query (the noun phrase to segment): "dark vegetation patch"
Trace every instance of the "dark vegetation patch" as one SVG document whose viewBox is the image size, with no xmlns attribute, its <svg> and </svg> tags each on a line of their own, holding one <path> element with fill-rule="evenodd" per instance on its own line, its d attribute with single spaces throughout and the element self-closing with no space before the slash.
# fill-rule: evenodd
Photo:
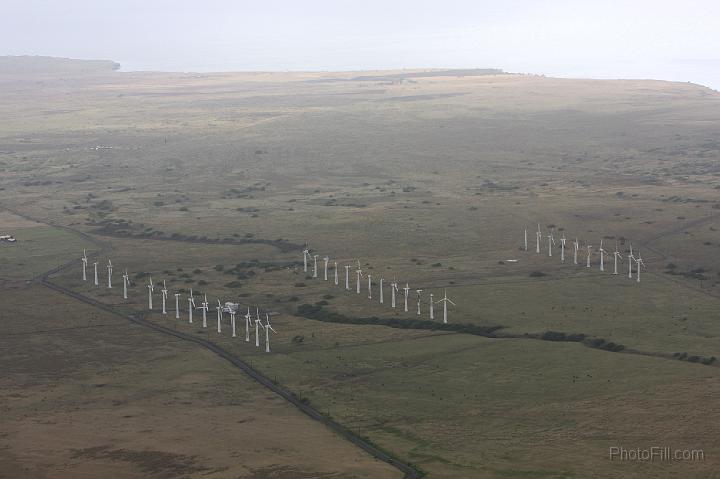
<svg viewBox="0 0 720 479">
<path fill-rule="evenodd" d="M 681 352 L 672 353 L 674 358 L 682 361 L 686 361 L 694 363 L 700 363 L 706 365 L 710 365 L 715 363 L 717 359 L 715 356 L 706 357 L 697 355 L 689 355 L 685 352 L 679 353 Z"/>
<path fill-rule="evenodd" d="M 97 459 L 128 462 L 135 465 L 146 474 L 151 474 L 164 478 L 180 477 L 209 470 L 209 468 L 198 465 L 195 457 L 159 451 L 138 451 L 123 449 L 110 449 L 109 445 L 72 450 L 73 458 Z"/>
<path fill-rule="evenodd" d="M 378 325 L 401 329 L 415 329 L 447 331 L 470 334 L 487 337 L 495 337 L 495 332 L 503 328 L 503 326 L 484 326 L 472 324 L 460 323 L 449 323 L 447 324 L 435 321 L 415 319 L 393 318 L 386 318 L 373 316 L 369 317 L 351 317 L 329 311 L 323 308 L 327 301 L 322 301 L 313 305 L 309 304 L 300 304 L 296 310 L 296 315 L 304 318 L 326 322 L 349 324 Z"/>
</svg>

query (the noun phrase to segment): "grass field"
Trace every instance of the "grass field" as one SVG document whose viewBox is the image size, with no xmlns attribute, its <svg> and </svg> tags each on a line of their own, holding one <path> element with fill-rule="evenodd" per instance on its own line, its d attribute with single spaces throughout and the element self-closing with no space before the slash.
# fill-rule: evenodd
<svg viewBox="0 0 720 479">
<path fill-rule="evenodd" d="M 215 341 L 344 425 L 435 477 L 711 477 L 718 465 L 717 409 L 712 400 L 718 391 L 720 275 L 720 168 L 720 95 L 693 84 L 646 81 L 565 80 L 523 75 L 437 75 L 398 81 L 382 71 L 371 81 L 352 73 L 163 74 L 110 72 L 62 81 L 46 75 L 42 89 L 24 77 L 1 76 L 0 100 L 10 121 L 0 126 L 0 205 L 87 233 L 109 246 L 98 259 L 103 286 L 107 258 L 115 264 L 113 290 L 81 282 L 80 263 L 84 240 L 71 232 L 0 215 L 2 229 L 18 236 L 18 246 L 0 248 L 0 276 L 8 288 L 75 257 L 78 264 L 51 277 L 52 281 L 125 311 L 146 309 L 149 274 L 158 287 L 164 279 L 171 293 L 181 292 L 182 319 L 158 314 L 159 292 L 151 320 Z M 423 320 L 431 292 L 437 301 L 446 289 L 453 302 L 449 322 L 498 327 L 496 338 L 434 330 L 351 323 L 359 318 L 416 319 L 414 292 L 408 314 L 377 303 L 379 277 L 422 290 Z M 232 300 L 273 312 L 272 355 L 227 335 L 186 322 L 188 289 L 212 303 Z M 706 458 L 698 462 L 640 463 L 608 461 L 609 446 L 648 447 L 657 445 L 704 449 Z M 628 279 L 625 261 L 618 276 L 598 269 L 600 239 L 607 251 L 640 251 L 647 266 L 639 283 Z M 339 262 L 341 287 L 302 272 L 302 246 L 307 242 L 321 265 L 325 255 Z M 344 266 L 357 264 L 374 277 L 374 300 L 343 290 Z M 547 331 L 584 335 L 624 346 L 614 353 L 575 342 L 534 340 Z M 346 319 L 344 323 L 321 322 L 298 315 L 298 306 L 319 304 Z M 548 231 L 568 237 L 567 263 L 546 255 Z M 226 377 L 193 360 L 183 371 L 211 386 Z M 309 471 L 327 471 L 327 464 L 302 459 L 277 447 L 283 464 Z M 571 241 L 579 238 L 583 263 L 587 244 L 593 246 L 592 269 L 572 265 Z M 173 366 L 159 360 L 162 370 L 144 373 L 147 381 L 175 383 Z M 329 436 L 341 457 L 364 457 L 338 438 Z M 128 302 L 121 297 L 121 273 L 127 268 L 132 281 Z M 83 322 L 90 312 L 63 302 L 68 316 Z M 385 469 L 373 461 L 352 474 L 382 474 Z M 534 254 L 534 232 L 539 222 L 543 234 L 542 255 Z M 20 314 L 20 300 L 3 310 L 3 319 Z M 221 421 L 219 409 L 205 413 L 203 424 Z M 527 227 L 531 252 L 521 250 Z M 131 371 L 124 380 L 144 388 Z M 43 375 L 43 366 L 27 367 Z"/>
</svg>

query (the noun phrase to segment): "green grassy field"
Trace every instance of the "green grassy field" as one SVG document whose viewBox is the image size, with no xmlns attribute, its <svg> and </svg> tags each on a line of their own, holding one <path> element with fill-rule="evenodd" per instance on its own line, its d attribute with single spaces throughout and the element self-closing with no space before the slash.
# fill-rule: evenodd
<svg viewBox="0 0 720 479">
<path fill-rule="evenodd" d="M 27 279 L 52 266 L 77 257 L 77 266 L 52 277 L 55 282 L 127 311 L 146 309 L 148 274 L 172 292 L 181 291 L 182 319 L 157 314 L 159 292 L 152 320 L 214 340 L 353 430 L 426 471 L 430 477 L 707 477 L 718 467 L 717 409 L 712 402 L 718 383 L 720 281 L 718 218 L 720 96 L 697 85 L 664 82 L 569 80 L 516 75 L 418 77 L 412 81 L 357 80 L 352 73 L 194 74 L 107 73 L 66 83 L 46 77 L 42 91 L 22 77 L 1 77 L 13 92 L 0 89 L 10 122 L 0 127 L 0 205 L 95 235 L 111 247 L 99 260 L 103 286 L 108 257 L 115 266 L 113 290 L 81 282 L 79 260 L 84 243 L 70 232 L 3 221 L 19 241 L 17 249 L 0 248 L 0 278 Z M 361 296 L 302 272 L 302 246 L 307 242 L 320 261 L 326 255 L 342 267 L 359 261 L 368 273 L 422 290 L 424 320 L 430 292 L 439 300 L 445 289 L 457 306 L 450 308 L 450 322 L 500 327 L 495 338 L 433 330 L 322 322 L 299 316 L 298 306 L 325 301 L 324 309 L 349 321 L 372 316 L 416 320 L 414 292 L 409 314 L 368 299 L 365 281 Z M 235 301 L 273 312 L 272 355 L 227 335 L 186 322 L 188 289 L 211 300 Z M 571 264 L 570 241 L 579 238 L 583 263 L 585 246 L 639 250 L 647 265 L 641 282 L 599 271 L 596 255 L 591 269 Z M 663 463 L 609 462 L 608 447 L 648 447 L 656 445 L 705 449 L 706 461 Z M 566 265 L 560 263 L 558 246 L 554 258 L 532 252 L 537 224 L 569 239 Z M 547 331 L 581 334 L 624 345 L 623 352 L 610 352 L 577 343 L 532 339 Z M 122 301 L 121 273 L 127 267 L 132 281 L 129 301 Z M 522 251 L 523 229 L 528 228 L 531 252 Z M 190 366 L 189 374 L 207 377 L 207 371 Z M 709 365 L 687 361 L 690 356 L 702 357 Z"/>
</svg>

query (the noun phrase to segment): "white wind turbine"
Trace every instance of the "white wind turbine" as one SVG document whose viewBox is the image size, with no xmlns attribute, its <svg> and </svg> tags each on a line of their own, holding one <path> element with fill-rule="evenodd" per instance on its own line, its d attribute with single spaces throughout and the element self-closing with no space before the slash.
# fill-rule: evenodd
<svg viewBox="0 0 720 479">
<path fill-rule="evenodd" d="M 152 281 L 152 277 L 150 275 L 149 279 L 149 283 L 147 287 L 148 289 L 148 306 L 149 310 L 153 310 L 153 298 L 152 294 L 154 291 L 154 285 Z"/>
<path fill-rule="evenodd" d="M 207 328 L 207 312 L 209 309 L 209 304 L 206 293 L 204 295 L 203 302 L 201 302 L 201 306 L 200 308 L 202 311 L 202 324 L 203 328 Z"/>
<path fill-rule="evenodd" d="M 339 284 L 338 273 L 338 268 L 337 261 L 334 261 L 334 284 L 337 286 Z"/>
<path fill-rule="evenodd" d="M 622 261 L 622 256 L 618 249 L 617 244 L 617 240 L 616 242 L 614 254 L 614 268 L 613 275 L 615 275 L 619 274 L 618 271 L 618 259 L 619 257 Z"/>
<path fill-rule="evenodd" d="M 360 294 L 361 286 L 361 278 L 363 275 L 359 260 L 358 261 L 358 266 L 356 272 L 357 279 L 356 284 L 356 294 Z"/>
<path fill-rule="evenodd" d="M 638 284 L 640 281 L 640 273 L 641 267 L 645 267 L 645 265 L 643 261 L 639 252 L 638 253 L 638 257 L 636 261 L 636 266 L 637 270 L 636 275 Z"/>
<path fill-rule="evenodd" d="M 606 251 L 604 250 L 603 245 L 603 241 L 601 238 L 600 249 L 599 247 L 600 259 L 600 271 L 604 271 L 604 255 Z"/>
<path fill-rule="evenodd" d="M 395 277 L 393 281 L 391 284 L 391 307 L 394 308 L 396 307 L 396 293 L 399 292 L 398 285 L 396 278 Z"/>
<path fill-rule="evenodd" d="M 82 277 L 83 281 L 87 281 L 86 275 L 86 271 L 88 263 L 88 259 L 86 254 L 86 250 L 84 248 L 83 253 L 83 257 L 81 258 L 82 266 Z"/>
<path fill-rule="evenodd" d="M 547 236 L 548 240 L 548 256 L 552 258 L 552 247 L 555 243 L 554 235 L 552 230 Z"/>
<path fill-rule="evenodd" d="M 434 320 L 434 308 L 433 293 L 430 293 L 430 305 L 429 309 L 430 315 L 430 320 Z"/>
<path fill-rule="evenodd" d="M 443 323 L 447 324 L 447 303 L 449 303 L 455 306 L 456 305 L 452 300 L 448 299 L 446 289 L 445 291 L 444 298 L 436 302 L 439 303 L 443 302 Z"/>
<path fill-rule="evenodd" d="M 561 249 L 561 262 L 563 263 L 565 262 L 564 255 L 565 246 L 566 242 L 566 238 L 564 232 L 563 235 L 560 239 Z"/>
<path fill-rule="evenodd" d="M 379 300 L 380 304 L 383 304 L 384 302 L 383 283 L 384 281 L 383 277 L 381 277 L 379 283 Z"/>
<path fill-rule="evenodd" d="M 587 250 L 586 267 L 589 268 L 591 267 L 591 251 L 592 247 L 591 245 L 587 245 Z"/>
<path fill-rule="evenodd" d="M 538 222 L 538 229 L 536 233 L 536 253 L 539 254 L 540 254 L 540 244 L 542 236 L 542 234 L 540 230 L 540 226 Z"/>
<path fill-rule="evenodd" d="M 123 298 L 127 300 L 128 298 L 127 292 L 127 288 L 129 283 L 129 276 L 127 272 L 127 270 L 126 269 L 123 275 Z"/>
<path fill-rule="evenodd" d="M 113 268 L 112 263 L 110 259 L 108 259 L 108 263 L 107 267 L 108 273 L 108 288 L 111 289 L 112 287 L 112 276 Z"/>
<path fill-rule="evenodd" d="M 309 250 L 306 245 L 305 250 L 304 248 L 303 252 L 304 272 L 307 273 L 308 269 L 308 264 Z"/>
<path fill-rule="evenodd" d="M 410 287 L 409 289 L 409 284 L 406 283 L 406 286 L 403 288 L 404 292 L 404 311 L 407 312 L 408 312 L 408 301 L 409 293 Z"/>
<path fill-rule="evenodd" d="M 368 281 L 368 299 L 372 299 L 372 275 L 368 273 L 367 275 Z"/>
<path fill-rule="evenodd" d="M 174 293 L 175 299 L 175 319 L 180 319 L 180 312 L 179 303 L 180 293 Z"/>
<path fill-rule="evenodd" d="M 577 238 L 577 236 L 573 244 L 574 248 L 574 264 L 576 265 L 578 264 L 578 260 L 579 242 Z"/>
<path fill-rule="evenodd" d="M 94 285 L 97 287 L 99 287 L 98 273 L 98 262 L 94 262 Z"/>
<path fill-rule="evenodd" d="M 350 266 L 348 265 L 346 265 L 344 266 L 345 270 L 345 289 L 349 291 L 350 290 L 349 283 L 349 272 Z"/>
<path fill-rule="evenodd" d="M 528 251 L 528 237 L 527 228 L 525 228 L 524 231 L 524 250 L 527 251 Z"/>
<path fill-rule="evenodd" d="M 221 323 L 223 310 L 223 306 L 221 304 L 220 300 L 217 300 L 218 304 L 217 308 L 216 306 L 217 312 L 217 332 L 221 334 Z"/>
<path fill-rule="evenodd" d="M 163 289 L 161 290 L 162 296 L 162 314 L 165 315 L 167 314 L 166 309 L 166 302 L 168 295 L 168 291 L 166 287 L 166 282 L 167 281 L 163 280 Z"/>
<path fill-rule="evenodd" d="M 270 352 L 269 331 L 271 331 L 277 334 L 277 333 L 272 327 L 270 324 L 269 320 L 269 316 L 266 312 L 266 324 L 264 327 L 266 335 L 265 334 L 266 343 L 266 347 L 265 352 L 268 353 Z"/>
<path fill-rule="evenodd" d="M 421 314 L 421 292 L 424 290 L 420 289 L 418 289 L 416 290 L 417 296 L 417 315 L 420 316 Z"/>
<path fill-rule="evenodd" d="M 324 262 L 324 280 L 327 281 L 328 279 L 328 272 L 329 256 L 328 258 L 327 256 L 323 258 Z"/>
<path fill-rule="evenodd" d="M 255 330 L 255 346 L 258 347 L 260 346 L 259 341 L 259 328 L 263 326 L 259 316 L 259 308 L 256 308 Z"/>
<path fill-rule="evenodd" d="M 250 312 L 250 308 L 248 305 L 248 309 L 247 312 L 245 316 L 245 328 L 246 336 L 245 341 L 248 342 L 250 341 L 250 330 L 252 317 Z"/>
<path fill-rule="evenodd" d="M 196 307 L 195 303 L 192 289 L 190 289 L 190 294 L 188 298 L 188 311 L 189 323 L 193 323 L 193 311 Z"/>
<path fill-rule="evenodd" d="M 628 266 L 629 264 L 628 273 L 628 278 L 632 279 L 632 265 L 634 260 L 635 262 L 635 257 L 633 254 L 632 244 L 630 244 L 630 252 L 627 258 L 628 258 Z"/>
<path fill-rule="evenodd" d="M 229 315 L 230 313 L 231 321 L 232 337 L 235 338 L 236 336 L 236 324 L 235 320 L 236 312 L 234 308 L 230 307 L 231 308 L 228 308 Z"/>
<path fill-rule="evenodd" d="M 313 255 L 314 264 L 313 271 L 313 278 L 317 278 L 318 276 L 318 272 L 317 259 L 319 255 L 315 254 L 317 255 Z"/>
</svg>

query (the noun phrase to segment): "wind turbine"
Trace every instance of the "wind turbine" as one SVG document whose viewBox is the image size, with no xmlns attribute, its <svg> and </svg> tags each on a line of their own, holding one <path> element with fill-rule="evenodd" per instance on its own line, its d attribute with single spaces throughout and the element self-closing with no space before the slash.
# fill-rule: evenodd
<svg viewBox="0 0 720 479">
<path fill-rule="evenodd" d="M 262 323 L 259 316 L 259 308 L 256 308 L 255 330 L 255 346 L 259 348 L 259 327 L 263 327 Z"/>
<path fill-rule="evenodd" d="M 540 230 L 540 226 L 538 222 L 538 230 L 536 233 L 536 253 L 539 254 L 540 254 L 540 245 L 542 234 Z"/>
<path fill-rule="evenodd" d="M 86 254 L 86 250 L 84 248 L 83 253 L 83 257 L 81 258 L 82 266 L 82 277 L 83 281 L 87 281 L 86 274 L 86 270 L 88 263 L 88 259 Z"/>
<path fill-rule="evenodd" d="M 153 310 L 153 299 L 152 294 L 154 291 L 154 285 L 152 281 L 152 277 L 150 275 L 149 279 L 148 290 L 148 306 L 149 310 Z"/>
<path fill-rule="evenodd" d="M 434 320 L 434 308 L 433 293 L 430 293 L 430 320 Z"/>
<path fill-rule="evenodd" d="M 345 270 L 345 289 L 349 291 L 350 290 L 349 283 L 349 270 L 350 266 L 348 265 L 346 265 L 344 266 Z"/>
<path fill-rule="evenodd" d="M 407 312 L 408 312 L 408 301 L 409 291 L 410 289 L 408 284 L 406 282 L 406 285 L 404 289 L 403 287 L 404 293 L 404 311 Z"/>
<path fill-rule="evenodd" d="M 303 251 L 304 273 L 305 271 L 307 274 L 308 268 L 308 264 L 309 250 L 307 246 L 307 244 L 305 248 Z"/>
<path fill-rule="evenodd" d="M 367 275 L 368 281 L 368 299 L 372 299 L 372 275 L 368 273 Z"/>
<path fill-rule="evenodd" d="M 314 265 L 313 274 L 312 278 L 317 278 L 318 276 L 317 259 L 319 255 L 315 254 L 317 255 L 313 255 Z"/>
<path fill-rule="evenodd" d="M 639 284 L 640 280 L 640 273 L 641 267 L 644 267 L 645 265 L 643 261 L 639 252 L 638 253 L 638 257 L 636 261 L 637 271 L 636 278 L 637 276 L 637 281 Z"/>
<path fill-rule="evenodd" d="M 232 337 L 235 338 L 236 336 L 236 324 L 235 320 L 236 312 L 234 308 L 230 307 L 231 308 L 228 308 L 231 319 Z"/>
<path fill-rule="evenodd" d="M 604 271 L 604 253 L 606 252 L 603 247 L 603 241 L 601 238 L 600 249 L 599 247 L 600 259 L 600 271 Z"/>
<path fill-rule="evenodd" d="M 618 273 L 618 258 L 622 259 L 622 256 L 617 247 L 617 240 L 616 242 L 614 254 L 614 270 L 613 275 L 617 275 Z"/>
<path fill-rule="evenodd" d="M 630 244 L 630 253 L 627 258 L 628 258 L 628 263 L 629 267 L 628 272 L 628 278 L 632 279 L 632 264 L 635 259 L 636 259 L 634 255 L 633 256 L 632 244 Z"/>
<path fill-rule="evenodd" d="M 399 292 L 398 285 L 396 278 L 395 277 L 393 281 L 391 284 L 391 307 L 394 308 L 396 307 L 396 292 Z"/>
<path fill-rule="evenodd" d="M 334 284 L 337 286 L 339 284 L 338 275 L 338 268 L 337 261 L 334 261 Z"/>
<path fill-rule="evenodd" d="M 123 297 L 126 301 L 128 299 L 127 292 L 127 288 L 129 281 L 129 277 L 126 269 L 125 271 L 122 277 L 123 277 Z"/>
<path fill-rule="evenodd" d="M 455 306 L 456 305 L 452 300 L 448 299 L 446 289 L 445 291 L 444 298 L 436 302 L 439 303 L 443 302 L 443 323 L 447 324 L 447 303 L 449 303 Z"/>
<path fill-rule="evenodd" d="M 561 262 L 564 263 L 565 261 L 564 256 L 564 252 L 565 248 L 566 240 L 564 233 L 563 232 L 563 236 L 560 238 L 561 250 Z"/>
<path fill-rule="evenodd" d="M 108 273 L 108 289 L 111 289 L 112 287 L 112 276 L 113 268 L 112 263 L 110 259 L 108 259 L 108 263 L 107 267 Z"/>
<path fill-rule="evenodd" d="M 359 259 L 358 261 L 358 266 L 356 272 L 357 279 L 356 284 L 356 293 L 360 295 L 361 283 L 361 278 L 363 275 L 360 264 Z"/>
<path fill-rule="evenodd" d="M 418 289 L 416 290 L 417 296 L 417 315 L 420 316 L 421 314 L 421 292 L 424 290 L 420 289 Z"/>
<path fill-rule="evenodd" d="M 168 295 L 168 291 L 166 287 L 166 282 L 167 281 L 163 280 L 163 289 L 161 290 L 162 296 L 162 314 L 165 315 L 167 314 L 166 309 L 166 302 Z"/>
<path fill-rule="evenodd" d="M 552 245 L 556 243 L 555 242 L 554 236 L 552 231 L 547 235 L 548 241 L 548 256 L 551 257 L 552 257 Z"/>
<path fill-rule="evenodd" d="M 98 262 L 94 262 L 94 284 L 97 288 L 99 286 L 98 273 Z"/>
<path fill-rule="evenodd" d="M 380 304 L 383 304 L 384 303 L 383 284 L 384 280 L 383 277 L 381 277 L 379 283 L 379 300 Z"/>
<path fill-rule="evenodd" d="M 578 258 L 579 242 L 577 238 L 577 236 L 573 244 L 574 246 L 574 264 L 577 265 L 578 263 Z"/>
<path fill-rule="evenodd" d="M 195 303 L 192 289 L 190 289 L 190 295 L 188 298 L 188 305 L 189 323 L 193 323 L 193 311 L 196 306 Z"/>
<path fill-rule="evenodd" d="M 175 319 L 180 319 L 179 301 L 180 293 L 174 293 L 175 299 Z"/>
<path fill-rule="evenodd" d="M 324 262 L 324 280 L 327 281 L 328 279 L 328 268 L 329 256 L 328 258 L 327 256 L 323 258 Z"/>
<path fill-rule="evenodd" d="M 221 304 L 220 300 L 217 300 L 218 304 L 217 308 L 216 306 L 217 312 L 217 332 L 221 334 L 221 324 L 223 308 Z"/>
<path fill-rule="evenodd" d="M 591 245 L 587 245 L 587 258 L 586 267 L 589 268 L 591 267 L 591 251 L 592 247 Z"/>
<path fill-rule="evenodd" d="M 277 333 L 272 327 L 270 324 L 269 320 L 269 316 L 266 312 L 266 324 L 264 327 L 266 335 L 265 334 L 266 343 L 266 347 L 265 352 L 268 353 L 270 352 L 269 331 L 271 331 L 277 334 Z"/>
<path fill-rule="evenodd" d="M 527 251 L 528 251 L 528 239 L 527 228 L 525 228 L 524 231 L 524 250 Z"/>
<path fill-rule="evenodd" d="M 250 311 L 250 307 L 248 306 L 247 314 L 243 317 L 245 317 L 245 328 L 246 336 L 245 341 L 248 342 L 250 341 L 249 334 L 250 336 L 250 330 L 252 317 Z"/>
<path fill-rule="evenodd" d="M 209 304 L 206 293 L 205 295 L 204 293 L 204 300 L 201 304 L 202 315 L 203 323 L 202 321 L 203 328 L 207 328 L 207 312 L 209 309 Z"/>
</svg>

